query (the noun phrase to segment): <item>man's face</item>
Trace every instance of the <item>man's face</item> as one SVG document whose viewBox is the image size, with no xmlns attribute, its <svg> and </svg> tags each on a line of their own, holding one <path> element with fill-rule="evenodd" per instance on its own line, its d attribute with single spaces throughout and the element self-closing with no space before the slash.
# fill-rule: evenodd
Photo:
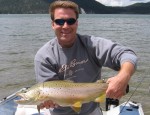
<svg viewBox="0 0 150 115">
<path fill-rule="evenodd" d="M 55 32 L 56 35 L 59 43 L 62 47 L 71 47 L 75 41 L 76 37 L 76 33 L 78 25 L 78 21 L 77 20 L 74 24 L 70 25 L 66 23 L 68 22 L 66 22 L 62 25 L 60 25 L 56 24 L 53 20 L 52 22 L 52 27 Z M 56 8 L 54 12 L 54 20 L 59 19 L 65 19 L 63 20 L 72 19 L 70 18 L 76 19 L 76 15 L 74 11 L 72 9 L 68 8 L 67 9 L 65 8 Z"/>
</svg>

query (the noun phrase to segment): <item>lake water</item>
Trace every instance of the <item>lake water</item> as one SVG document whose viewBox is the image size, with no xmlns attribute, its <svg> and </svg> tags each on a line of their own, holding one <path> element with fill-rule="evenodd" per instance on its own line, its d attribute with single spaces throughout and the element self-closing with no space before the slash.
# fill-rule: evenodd
<svg viewBox="0 0 150 115">
<path fill-rule="evenodd" d="M 47 41 L 54 37 L 53 29 L 51 29 L 50 16 L 47 14 L 4 14 L 0 14 L 0 99 L 13 93 L 23 87 L 32 86 L 35 82 L 34 66 L 33 62 L 34 56 L 39 48 Z M 97 14 L 98 15 L 92 14 L 81 14 L 79 20 L 78 33 L 99 36 L 110 39 L 114 41 L 117 41 L 124 45 L 131 47 L 135 50 L 139 59 L 137 70 L 130 81 L 130 93 L 129 93 L 121 99 L 121 102 L 128 100 L 132 94 L 134 95 L 130 99 L 141 103 L 143 107 L 145 115 L 150 115 L 150 71 L 150 15 L 116 15 L 118 14 L 113 15 Z M 104 68 L 102 74 L 103 77 L 106 78 L 114 75 L 116 73 L 110 69 Z M 133 94 L 138 85 L 139 86 L 135 93 Z"/>
</svg>

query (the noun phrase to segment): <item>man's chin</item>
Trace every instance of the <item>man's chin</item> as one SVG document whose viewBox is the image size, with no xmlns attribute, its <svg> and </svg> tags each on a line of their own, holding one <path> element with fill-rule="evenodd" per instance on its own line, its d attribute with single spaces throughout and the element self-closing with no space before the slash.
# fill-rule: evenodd
<svg viewBox="0 0 150 115">
<path fill-rule="evenodd" d="M 71 35 L 69 34 L 62 34 L 62 37 L 65 38 L 69 37 Z"/>
</svg>

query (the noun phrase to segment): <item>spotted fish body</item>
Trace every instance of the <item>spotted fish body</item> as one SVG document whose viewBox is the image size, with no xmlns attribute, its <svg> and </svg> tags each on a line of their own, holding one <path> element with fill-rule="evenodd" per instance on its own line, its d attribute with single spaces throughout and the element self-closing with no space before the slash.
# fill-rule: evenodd
<svg viewBox="0 0 150 115">
<path fill-rule="evenodd" d="M 50 81 L 37 84 L 28 89 L 26 92 L 20 92 L 15 95 L 17 95 L 21 97 L 21 99 L 15 101 L 16 103 L 26 105 L 38 105 L 44 102 L 44 101 L 51 100 L 59 105 L 64 107 L 69 106 L 73 108 L 74 110 L 78 112 L 80 109 L 83 103 L 87 103 L 92 101 L 97 102 L 101 102 L 103 101 L 105 96 L 105 92 L 108 86 L 109 85 L 102 80 L 98 80 L 97 82 L 93 83 L 76 83 L 69 81 Z"/>
</svg>

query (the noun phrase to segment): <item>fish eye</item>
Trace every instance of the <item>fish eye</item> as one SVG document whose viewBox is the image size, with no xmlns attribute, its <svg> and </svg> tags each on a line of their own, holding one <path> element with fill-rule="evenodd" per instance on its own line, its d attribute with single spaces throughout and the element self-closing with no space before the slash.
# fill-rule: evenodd
<svg viewBox="0 0 150 115">
<path fill-rule="evenodd" d="M 20 92 L 22 93 L 26 93 L 27 91 L 28 90 L 24 89 Z"/>
</svg>

